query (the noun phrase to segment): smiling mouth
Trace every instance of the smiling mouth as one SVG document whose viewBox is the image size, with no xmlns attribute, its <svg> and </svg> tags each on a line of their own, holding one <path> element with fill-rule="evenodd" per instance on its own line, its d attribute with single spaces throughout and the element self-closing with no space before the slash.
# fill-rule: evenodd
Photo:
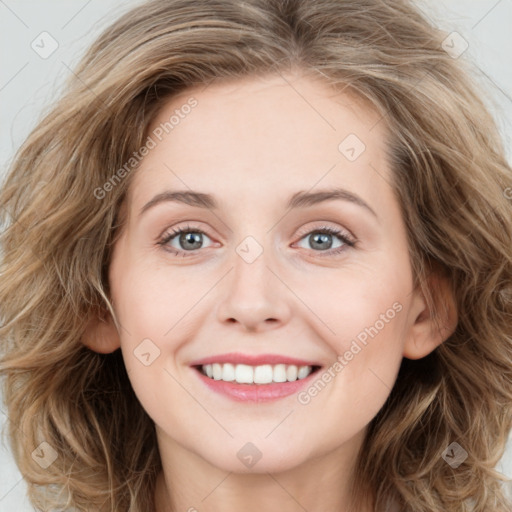
<svg viewBox="0 0 512 512">
<path fill-rule="evenodd" d="M 291 364 L 277 364 L 273 365 L 267 364 L 255 366 L 243 364 L 219 363 L 213 363 L 213 364 L 197 365 L 193 367 L 205 376 L 213 380 L 242 384 L 249 384 L 258 385 L 291 382 L 304 379 L 320 369 L 320 366 L 299 366 Z"/>
</svg>

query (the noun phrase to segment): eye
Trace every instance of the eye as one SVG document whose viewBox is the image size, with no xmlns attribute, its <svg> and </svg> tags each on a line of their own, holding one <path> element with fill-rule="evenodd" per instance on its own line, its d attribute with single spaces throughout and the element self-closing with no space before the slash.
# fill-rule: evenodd
<svg viewBox="0 0 512 512">
<path fill-rule="evenodd" d="M 343 252 L 349 247 L 354 247 L 356 242 L 348 233 L 329 226 L 324 226 L 308 232 L 301 240 L 306 240 L 315 251 L 325 253 L 321 256 L 331 256 Z M 333 237 L 341 241 L 340 245 L 332 249 L 333 243 Z"/>
<path fill-rule="evenodd" d="M 186 253 L 192 253 L 200 248 L 203 243 L 203 237 L 205 236 L 209 239 L 205 232 L 197 228 L 186 225 L 188 226 L 186 228 L 172 229 L 172 231 L 164 234 L 162 239 L 158 241 L 158 244 L 162 246 L 167 250 L 177 255 L 181 255 L 184 257 L 192 255 Z M 176 245 L 169 245 L 172 241 Z"/>
<path fill-rule="evenodd" d="M 300 240 L 307 240 L 315 252 L 326 253 L 321 256 L 331 256 L 343 252 L 349 247 L 354 247 L 357 241 L 346 232 L 329 226 L 323 226 L 313 230 L 308 231 Z M 185 257 L 194 255 L 195 251 L 203 248 L 204 237 L 211 239 L 203 230 L 192 226 L 188 225 L 186 227 L 175 229 L 165 233 L 157 243 L 166 250 L 176 255 Z M 337 238 L 340 242 L 338 246 L 333 248 L 333 238 Z"/>
</svg>

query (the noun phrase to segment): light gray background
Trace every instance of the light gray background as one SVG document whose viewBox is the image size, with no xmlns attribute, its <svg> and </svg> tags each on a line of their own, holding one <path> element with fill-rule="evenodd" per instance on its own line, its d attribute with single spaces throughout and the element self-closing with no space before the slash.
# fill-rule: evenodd
<svg viewBox="0 0 512 512">
<path fill-rule="evenodd" d="M 0 135 L 0 169 L 3 174 L 17 149 L 45 111 L 57 97 L 64 79 L 68 77 L 86 48 L 100 32 L 122 13 L 140 2 L 133 0 L 50 0 L 0 0 L 0 109 L 1 114 Z M 512 153 L 512 68 L 510 58 L 512 46 L 512 0 L 425 0 L 420 4 L 423 11 L 439 26 L 449 33 L 457 31 L 470 45 L 460 58 L 470 60 L 476 65 L 476 75 L 488 92 L 491 109 L 501 129 L 510 162 Z M 0 444 L 0 512 L 27 512 L 33 510 L 25 496 L 26 486 L 3 440 Z M 44 31 L 49 32 L 59 45 L 53 54 L 44 60 L 32 49 L 31 44 Z M 497 469 L 512 478 L 512 435 L 505 455 Z M 0 428 L 7 421 L 2 404 L 0 408 Z"/>
</svg>

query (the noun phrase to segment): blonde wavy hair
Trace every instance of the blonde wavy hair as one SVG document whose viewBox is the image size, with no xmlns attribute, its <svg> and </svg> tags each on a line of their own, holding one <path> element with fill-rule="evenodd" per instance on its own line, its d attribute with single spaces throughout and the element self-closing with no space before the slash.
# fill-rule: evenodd
<svg viewBox="0 0 512 512">
<path fill-rule="evenodd" d="M 380 512 L 393 500 L 404 510 L 415 512 L 511 511 L 501 482 L 505 478 L 494 469 L 503 454 L 512 422 L 512 216 L 510 196 L 512 175 L 496 125 L 464 58 L 454 59 L 441 48 L 447 34 L 432 26 L 418 9 L 406 0 L 155 0 L 140 5 L 122 16 L 95 41 L 74 71 L 61 98 L 35 128 L 14 157 L 0 194 L 2 233 L 0 360 L 10 448 L 28 487 L 31 504 L 46 511 L 55 508 L 135 512 L 153 510 L 155 481 L 161 465 L 153 423 L 134 394 L 119 349 L 110 354 L 95 353 L 80 342 L 89 318 L 112 313 L 107 273 L 112 249 L 122 225 L 120 212 L 136 168 L 99 200 L 94 194 L 144 143 L 149 125 L 168 98 L 192 86 L 220 80 L 280 73 L 295 67 L 320 78 L 337 90 L 350 89 L 376 107 L 388 129 L 393 182 L 407 228 L 415 285 L 422 287 L 432 309 L 439 308 L 429 276 L 432 271 L 446 276 L 455 296 L 459 317 L 456 331 L 430 355 L 420 360 L 403 359 L 398 378 L 388 400 L 369 426 L 355 475 L 354 504 L 365 498 Z M 440 455 L 454 441 L 469 453 L 464 463 L 454 470 Z M 45 440 L 59 455 L 45 470 L 30 455 Z"/>
</svg>

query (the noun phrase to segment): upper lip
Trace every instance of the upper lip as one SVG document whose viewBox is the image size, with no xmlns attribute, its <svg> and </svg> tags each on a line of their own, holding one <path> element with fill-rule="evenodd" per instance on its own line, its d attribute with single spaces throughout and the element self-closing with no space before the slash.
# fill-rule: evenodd
<svg viewBox="0 0 512 512">
<path fill-rule="evenodd" d="M 276 354 L 260 354 L 256 355 L 237 353 L 227 353 L 207 357 L 190 362 L 190 366 L 199 366 L 216 363 L 244 364 L 254 366 L 269 364 L 272 365 L 281 364 L 301 366 L 322 366 L 317 362 Z"/>
</svg>

